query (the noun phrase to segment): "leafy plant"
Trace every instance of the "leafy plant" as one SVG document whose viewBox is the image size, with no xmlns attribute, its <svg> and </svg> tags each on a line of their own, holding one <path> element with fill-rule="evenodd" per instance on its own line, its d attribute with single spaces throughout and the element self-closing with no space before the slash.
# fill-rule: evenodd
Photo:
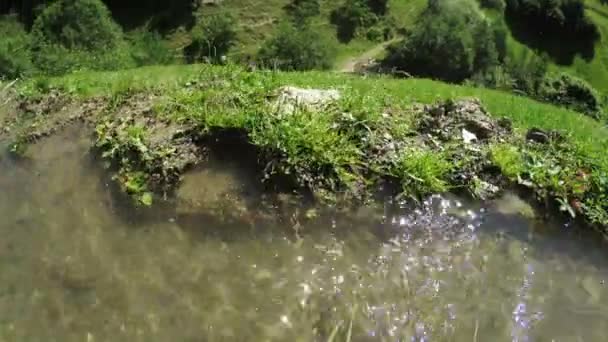
<svg viewBox="0 0 608 342">
<path fill-rule="evenodd" d="M 522 155 L 516 147 L 508 144 L 501 144 L 497 145 L 493 145 L 490 150 L 490 157 L 494 164 L 500 168 L 503 175 L 512 180 L 516 180 L 524 171 L 524 160 Z"/>
<path fill-rule="evenodd" d="M 332 66 L 335 56 L 335 51 L 330 42 L 320 33 L 309 27 L 296 27 L 288 24 L 284 24 L 277 30 L 276 34 L 264 43 L 257 56 L 265 67 L 286 70 L 298 70 L 327 69 Z"/>
<path fill-rule="evenodd" d="M 353 39 L 357 33 L 358 30 L 362 28 L 368 28 L 379 21 L 378 14 L 371 9 L 367 0 L 345 0 L 343 4 L 331 13 L 331 22 L 337 26 L 338 39 L 342 42 L 347 42 Z"/>
<path fill-rule="evenodd" d="M 31 59 L 31 54 L 29 48 L 30 40 L 28 35 L 24 28 L 18 21 L 16 17 L 12 16 L 0 16 L 0 34 L 3 38 L 0 41 L 0 79 L 15 79 L 32 73 L 34 69 Z"/>
<path fill-rule="evenodd" d="M 196 24 L 191 32 L 192 38 L 192 43 L 187 47 L 186 52 L 189 59 L 193 61 L 201 61 L 205 59 L 216 62 L 228 53 L 230 49 L 236 42 L 237 37 L 234 19 L 226 13 L 209 16 L 202 16 L 198 18 Z"/>
<path fill-rule="evenodd" d="M 564 105 L 573 109 L 587 114 L 597 119 L 602 116 L 601 98 L 599 92 L 585 81 L 565 73 L 547 76 L 540 85 L 537 96 L 546 101 L 560 105 Z"/>
<path fill-rule="evenodd" d="M 497 48 L 497 36 L 490 23 L 481 12 L 475 2 L 468 0 L 451 1 L 445 0 L 431 1 L 417 24 L 403 42 L 398 43 L 389 49 L 389 56 L 384 62 L 389 65 L 419 76 L 431 77 L 451 81 L 460 82 L 477 73 L 486 71 L 497 65 L 499 61 L 499 52 Z"/>
<path fill-rule="evenodd" d="M 308 20 L 312 17 L 316 16 L 320 14 L 320 0 L 292 0 L 285 8 L 292 20 L 297 26 L 301 26 L 307 24 Z"/>
<path fill-rule="evenodd" d="M 430 151 L 418 149 L 411 149 L 404 153 L 402 157 L 395 166 L 393 171 L 401 180 L 404 191 L 406 194 L 419 196 L 434 193 L 441 193 L 445 192 L 449 189 L 449 185 L 447 177 L 453 166 L 442 154 Z"/>
<path fill-rule="evenodd" d="M 31 30 L 33 61 L 42 71 L 51 74 L 60 74 L 81 69 L 105 70 L 125 68 L 133 65 L 121 28 L 113 21 L 110 12 L 101 0 L 58 0 L 51 3 L 44 9 L 36 19 Z"/>
<path fill-rule="evenodd" d="M 127 36 L 127 40 L 131 48 L 131 54 L 134 61 L 137 66 L 150 65 L 156 65 L 173 64 L 179 62 L 180 58 L 176 57 L 176 53 L 162 37 L 157 31 L 149 31 L 147 26 L 145 26 L 128 33 Z"/>
</svg>

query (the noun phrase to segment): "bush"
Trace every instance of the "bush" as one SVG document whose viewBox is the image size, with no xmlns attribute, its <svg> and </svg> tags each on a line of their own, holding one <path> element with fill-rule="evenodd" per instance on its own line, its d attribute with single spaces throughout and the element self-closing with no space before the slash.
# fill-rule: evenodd
<svg viewBox="0 0 608 342">
<path fill-rule="evenodd" d="M 367 0 L 367 5 L 373 13 L 377 15 L 382 16 L 386 14 L 388 10 L 388 4 L 389 0 Z"/>
<path fill-rule="evenodd" d="M 507 0 L 507 15 L 513 17 L 518 21 L 528 24 L 531 32 L 535 32 L 539 35 L 549 34 L 560 35 L 567 35 L 579 39 L 585 39 L 590 38 L 594 40 L 599 38 L 599 32 L 596 26 L 585 14 L 585 9 L 583 0 Z"/>
<path fill-rule="evenodd" d="M 319 0 L 292 0 L 285 8 L 288 13 L 291 17 L 293 21 L 296 25 L 302 25 L 306 24 L 309 18 L 320 14 L 320 4 Z"/>
<path fill-rule="evenodd" d="M 157 65 L 172 64 L 178 62 L 175 51 L 170 48 L 168 43 L 164 40 L 158 32 L 152 32 L 147 30 L 147 26 L 139 29 L 137 29 L 131 32 L 127 35 L 127 39 L 131 48 L 131 54 L 135 64 L 139 66 L 148 65 Z"/>
<path fill-rule="evenodd" d="M 507 60 L 506 67 L 508 72 L 511 76 L 513 80 L 513 89 L 517 92 L 522 93 L 531 97 L 536 97 L 541 84 L 545 78 L 548 69 L 549 59 L 547 55 L 540 55 L 534 54 L 521 63 L 515 63 Z"/>
<path fill-rule="evenodd" d="M 552 103 L 566 106 L 577 111 L 582 112 L 599 119 L 602 115 L 602 102 L 599 93 L 590 85 L 586 81 L 564 73 L 555 75 L 551 75 L 545 78 L 541 84 L 537 95 L 544 100 Z"/>
<path fill-rule="evenodd" d="M 44 72 L 50 74 L 60 74 L 80 69 L 105 70 L 124 68 L 134 66 L 124 39 L 122 30 L 112 19 L 109 11 L 100 0 L 56 0 L 44 9 L 34 22 L 31 33 L 33 62 Z"/>
<path fill-rule="evenodd" d="M 3 38 L 0 41 L 0 79 L 13 79 L 30 74 L 34 68 L 31 62 L 31 54 L 29 48 L 29 37 L 23 27 L 14 16 L 5 16 L 0 18 L 0 34 Z"/>
<path fill-rule="evenodd" d="M 120 47 L 113 51 L 92 51 L 81 49 L 69 49 L 57 44 L 43 46 L 39 53 L 34 55 L 34 61 L 41 72 L 48 75 L 60 75 L 76 71 L 87 70 L 116 70 L 132 68 L 136 66 L 132 58 L 131 53 L 125 43 Z"/>
<path fill-rule="evenodd" d="M 484 8 L 493 9 L 501 12 L 504 11 L 506 5 L 504 1 L 505 0 L 480 0 L 480 5 Z"/>
<path fill-rule="evenodd" d="M 338 39 L 343 42 L 347 42 L 353 39 L 357 33 L 358 30 L 362 28 L 368 28 L 378 22 L 378 17 L 372 10 L 369 5 L 368 0 L 346 0 L 342 5 L 331 13 L 331 22 L 337 26 L 338 35 Z"/>
<path fill-rule="evenodd" d="M 275 35 L 264 43 L 258 54 L 259 59 L 264 66 L 286 70 L 298 70 L 327 69 L 332 66 L 335 55 L 332 43 L 327 41 L 323 35 L 313 30 L 309 27 L 295 27 L 291 25 L 281 25 Z"/>
<path fill-rule="evenodd" d="M 490 23 L 483 15 L 475 2 L 467 0 L 458 1 L 440 0 L 429 1 L 429 5 L 410 34 L 403 42 L 389 48 L 389 54 L 385 62 L 391 66 L 419 76 L 436 78 L 448 81 L 461 82 L 477 73 L 484 72 L 497 65 L 500 57 L 497 48 L 497 33 Z"/>
<path fill-rule="evenodd" d="M 123 34 L 120 27 L 112 19 L 111 14 L 101 0 L 56 0 L 44 9 L 35 21 L 32 30 L 32 36 L 34 47 L 46 44 L 54 44 L 62 46 L 68 49 L 80 49 L 92 51 L 115 48 L 123 42 Z"/>
<path fill-rule="evenodd" d="M 226 55 L 230 49 L 236 42 L 236 37 L 235 23 L 233 18 L 226 14 L 199 17 L 191 33 L 192 37 L 192 43 L 187 49 L 187 55 L 190 61 L 201 61 L 207 59 L 214 61 L 218 61 L 221 57 Z"/>
</svg>

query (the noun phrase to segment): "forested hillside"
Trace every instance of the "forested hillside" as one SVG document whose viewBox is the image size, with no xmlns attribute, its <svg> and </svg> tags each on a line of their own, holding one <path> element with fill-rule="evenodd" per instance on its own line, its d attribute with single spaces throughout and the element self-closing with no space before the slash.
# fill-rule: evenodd
<svg viewBox="0 0 608 342">
<path fill-rule="evenodd" d="M 2 2 L 0 28 L 5 38 L 0 43 L 0 76 L 8 79 L 31 75 L 59 75 L 83 69 L 102 70 L 127 68 L 145 65 L 205 62 L 246 64 L 256 67 L 292 70 L 331 69 L 351 71 L 373 57 L 382 61 L 370 71 L 394 72 L 399 69 L 402 74 L 505 90 L 573 108 L 597 118 L 603 117 L 604 94 L 608 89 L 608 44 L 602 37 L 608 33 L 608 6 L 596 0 L 413 0 L 409 1 L 395 0 L 182 0 L 178 1 L 58 0 L 10 0 Z"/>
</svg>

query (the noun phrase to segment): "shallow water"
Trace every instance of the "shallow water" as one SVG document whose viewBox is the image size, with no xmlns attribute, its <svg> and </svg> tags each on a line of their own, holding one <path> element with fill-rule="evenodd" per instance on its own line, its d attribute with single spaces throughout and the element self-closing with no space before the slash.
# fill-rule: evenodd
<svg viewBox="0 0 608 342">
<path fill-rule="evenodd" d="M 89 142 L 69 132 L 31 147 L 29 159 L 16 161 L 3 155 L 0 162 L 0 340 L 13 341 L 483 341 L 605 341 L 608 333 L 608 252 L 597 236 L 549 222 L 531 222 L 517 215 L 519 203 L 511 196 L 493 203 L 465 203 L 454 198 L 433 196 L 417 209 L 385 204 L 340 214 L 320 213 L 317 219 L 304 220 L 291 209 L 255 210 L 260 201 L 259 190 L 249 182 L 252 178 L 226 155 L 211 167 L 197 170 L 187 177 L 175 203 L 145 211 L 133 209 L 114 193 L 111 182 L 88 151 Z"/>
</svg>

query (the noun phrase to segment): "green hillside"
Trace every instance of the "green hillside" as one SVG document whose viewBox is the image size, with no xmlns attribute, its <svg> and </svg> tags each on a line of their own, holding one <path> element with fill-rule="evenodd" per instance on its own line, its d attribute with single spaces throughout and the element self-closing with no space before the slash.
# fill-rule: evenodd
<svg viewBox="0 0 608 342">
<path fill-rule="evenodd" d="M 202 11 L 203 15 L 214 15 L 220 13 L 229 13 L 236 17 L 238 24 L 238 37 L 239 43 L 231 53 L 236 56 L 245 55 L 254 55 L 260 47 L 261 42 L 270 37 L 277 28 L 279 23 L 288 20 L 284 7 L 289 4 L 290 0 L 225 0 L 221 3 L 204 7 Z M 341 5 L 341 1 L 335 1 L 321 0 L 321 14 L 313 18 L 312 25 L 319 30 L 327 37 L 331 37 L 334 45 L 337 47 L 338 53 L 335 63 L 337 68 L 350 58 L 356 57 L 382 43 L 381 41 L 371 41 L 363 37 L 356 37 L 348 43 L 341 42 L 337 39 L 336 28 L 330 21 L 331 12 Z M 407 28 L 415 22 L 418 15 L 426 6 L 426 0 L 413 0 L 409 1 L 395 0 L 389 0 L 389 6 L 390 10 L 387 16 L 391 20 L 403 28 Z"/>
<path fill-rule="evenodd" d="M 218 5 L 208 6 L 202 11 L 208 15 L 219 13 L 225 11 L 235 15 L 239 23 L 239 44 L 232 53 L 236 55 L 253 55 L 259 47 L 260 43 L 272 35 L 278 24 L 286 19 L 284 8 L 290 0 L 226 0 Z M 550 71 L 564 71 L 580 77 L 586 80 L 599 90 L 605 93 L 608 89 L 608 38 L 597 41 L 594 57 L 590 62 L 577 55 L 571 65 L 550 64 Z M 338 49 L 338 56 L 335 64 L 337 68 L 350 58 L 354 58 L 381 44 L 381 42 L 368 40 L 363 37 L 359 37 L 348 43 L 341 43 L 336 37 L 336 27 L 330 23 L 330 12 L 340 5 L 341 1 L 322 1 L 322 13 L 314 19 L 314 26 L 320 30 L 325 35 L 334 39 L 334 43 Z M 408 1 L 390 0 L 388 18 L 402 28 L 407 28 L 416 22 L 417 17 L 427 5 L 427 0 L 414 0 Z M 603 4 L 597 0 L 586 0 L 587 13 L 598 26 L 603 37 L 608 37 L 608 6 Z M 508 40 L 508 55 L 512 60 L 524 63 L 534 54 L 533 50 L 509 35 Z M 487 15 L 495 20 L 503 20 L 502 15 L 487 9 Z"/>
</svg>

